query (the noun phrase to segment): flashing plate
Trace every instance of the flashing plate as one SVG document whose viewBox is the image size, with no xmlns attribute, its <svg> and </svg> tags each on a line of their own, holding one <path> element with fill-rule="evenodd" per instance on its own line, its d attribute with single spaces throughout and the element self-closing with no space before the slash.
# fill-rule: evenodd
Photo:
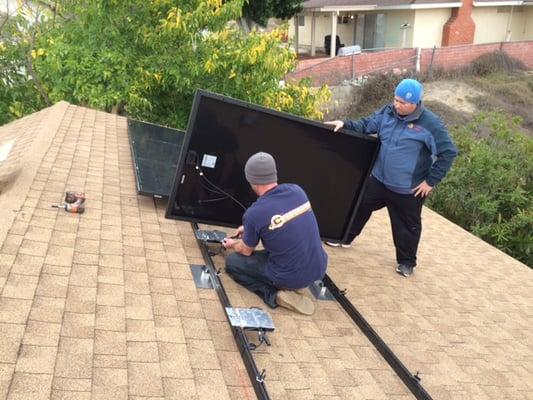
<svg viewBox="0 0 533 400">
<path fill-rule="evenodd" d="M 211 279 L 211 275 L 207 266 L 203 265 L 190 265 L 191 272 L 193 276 L 193 279 L 197 288 L 212 289 L 214 288 Z"/>
<path fill-rule="evenodd" d="M 273 331 L 275 328 L 273 320 L 266 310 L 255 308 L 241 308 L 225 307 L 226 312 L 232 326 L 248 330 L 254 330 Z"/>
<path fill-rule="evenodd" d="M 322 280 L 318 280 L 309 286 L 309 288 L 314 297 L 319 300 L 328 301 L 334 301 L 335 299 L 334 297 L 329 290 L 324 284 Z"/>
</svg>

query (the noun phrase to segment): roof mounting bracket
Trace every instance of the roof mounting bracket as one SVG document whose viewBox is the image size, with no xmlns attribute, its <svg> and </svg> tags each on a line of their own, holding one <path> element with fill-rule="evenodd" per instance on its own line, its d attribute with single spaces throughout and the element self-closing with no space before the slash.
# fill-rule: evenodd
<svg viewBox="0 0 533 400">
<path fill-rule="evenodd" d="M 317 280 L 310 285 L 309 288 L 314 297 L 318 300 L 327 301 L 335 301 L 334 297 L 329 290 L 325 285 L 322 280 Z"/>
<path fill-rule="evenodd" d="M 191 272 L 194 281 L 197 288 L 210 289 L 214 289 L 211 279 L 211 273 L 209 269 L 208 269 L 206 265 L 190 265 Z"/>
<path fill-rule="evenodd" d="M 263 369 L 260 374 L 259 373 L 256 377 L 256 381 L 260 383 L 264 383 L 266 375 L 266 371 L 267 370 Z"/>
<path fill-rule="evenodd" d="M 270 340 L 267 335 L 267 331 L 262 328 L 257 329 L 259 343 L 257 344 L 250 342 L 248 343 L 248 347 L 251 351 L 255 350 L 260 347 L 263 343 L 267 345 L 267 346 L 271 346 L 271 344 Z M 265 372 L 265 370 L 262 371 Z"/>
</svg>

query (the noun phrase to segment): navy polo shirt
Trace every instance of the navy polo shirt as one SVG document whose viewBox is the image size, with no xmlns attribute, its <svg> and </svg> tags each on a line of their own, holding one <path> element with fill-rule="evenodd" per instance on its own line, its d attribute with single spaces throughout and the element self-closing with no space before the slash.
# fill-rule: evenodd
<svg viewBox="0 0 533 400">
<path fill-rule="evenodd" d="M 260 239 L 268 254 L 268 258 L 265 273 L 277 287 L 285 289 L 298 289 L 306 287 L 316 280 L 322 279 L 325 273 L 327 265 L 327 255 L 322 247 L 316 217 L 311 209 L 285 223 L 281 227 L 274 229 L 269 229 L 273 216 L 286 214 L 309 201 L 304 191 L 297 184 L 280 184 L 261 196 L 248 208 L 243 217 L 244 234 L 243 239 L 244 244 L 249 247 L 256 247 Z"/>
</svg>

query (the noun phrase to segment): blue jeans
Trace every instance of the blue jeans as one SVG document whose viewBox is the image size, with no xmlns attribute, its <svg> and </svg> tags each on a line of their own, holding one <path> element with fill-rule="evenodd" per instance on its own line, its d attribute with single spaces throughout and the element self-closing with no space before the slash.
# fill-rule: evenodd
<svg viewBox="0 0 533 400">
<path fill-rule="evenodd" d="M 248 257 L 238 253 L 233 253 L 226 258 L 226 271 L 235 281 L 260 297 L 269 307 L 274 308 L 278 306 L 276 302 L 276 297 L 278 289 L 265 273 L 265 269 L 268 257 L 268 253 L 264 250 L 259 251 L 255 251 Z"/>
</svg>

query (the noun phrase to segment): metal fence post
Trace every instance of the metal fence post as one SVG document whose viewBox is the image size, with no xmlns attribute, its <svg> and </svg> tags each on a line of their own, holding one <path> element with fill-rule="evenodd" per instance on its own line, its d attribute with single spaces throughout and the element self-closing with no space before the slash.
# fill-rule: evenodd
<svg viewBox="0 0 533 400">
<path fill-rule="evenodd" d="M 356 53 L 352 54 L 352 73 L 351 80 L 354 81 L 355 79 L 355 58 L 356 54 L 354 54 Z"/>
<path fill-rule="evenodd" d="M 430 80 L 433 78 L 433 66 L 434 58 L 436 50 L 436 45 L 435 45 L 432 50 L 432 52 L 430 64 L 428 68 L 428 76 Z"/>
</svg>

